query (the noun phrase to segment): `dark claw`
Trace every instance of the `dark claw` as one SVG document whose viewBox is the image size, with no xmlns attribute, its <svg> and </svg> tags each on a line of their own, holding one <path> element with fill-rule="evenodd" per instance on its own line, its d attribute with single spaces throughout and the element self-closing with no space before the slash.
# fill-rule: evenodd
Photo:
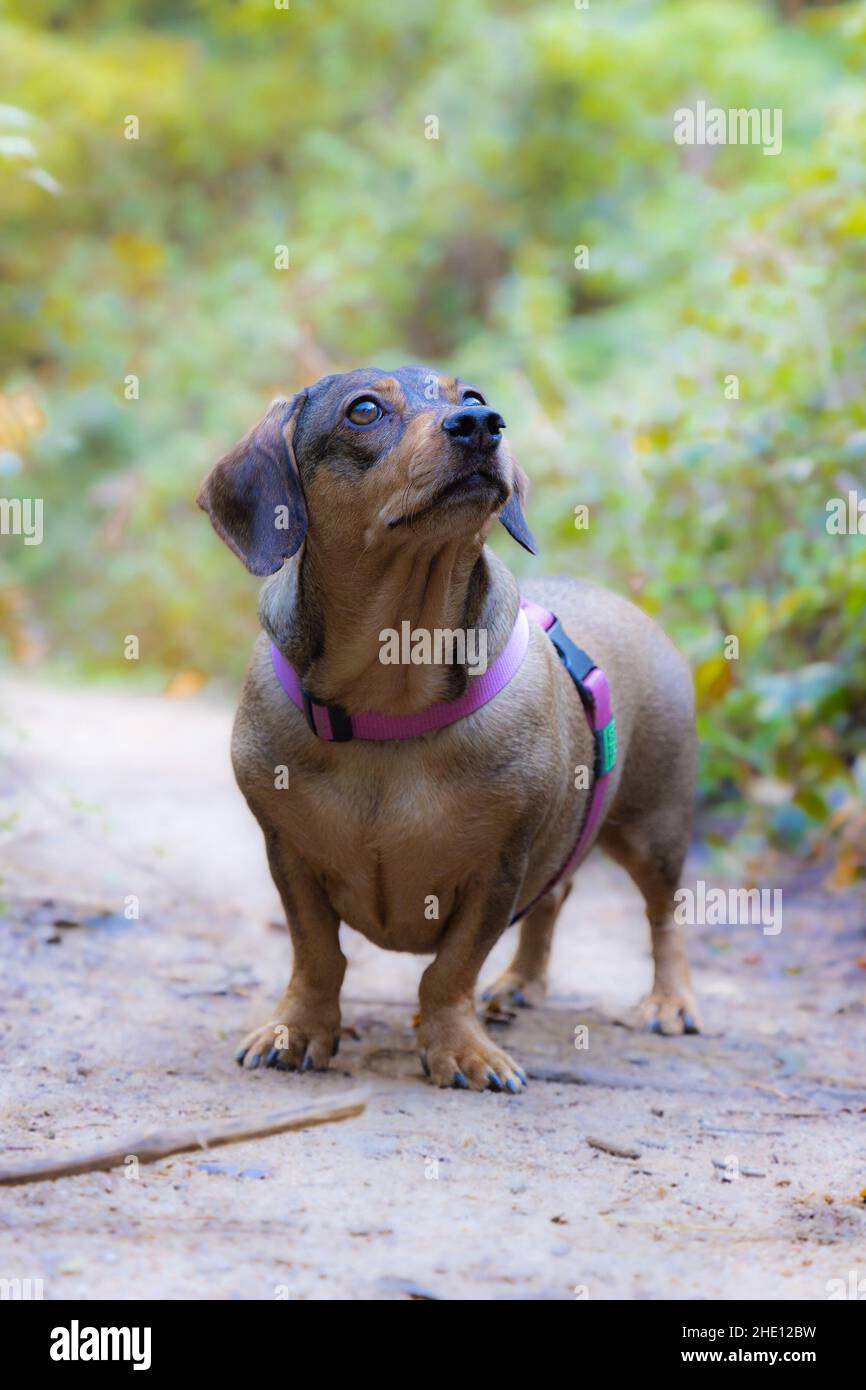
<svg viewBox="0 0 866 1390">
<path fill-rule="evenodd" d="M 268 1053 L 264 1064 L 268 1067 L 273 1067 L 277 1062 L 279 1055 L 279 1049 L 273 1047 Z"/>
<path fill-rule="evenodd" d="M 487 1073 L 487 1078 L 494 1089 L 501 1090 L 503 1086 L 502 1082 L 495 1071 L 492 1070 Z"/>
<path fill-rule="evenodd" d="M 648 1025 L 648 1031 L 652 1033 L 661 1034 L 661 1027 L 659 1019 L 655 1018 L 650 1021 Z"/>
<path fill-rule="evenodd" d="M 239 1066 L 243 1066 L 244 1061 L 246 1054 L 246 1050 L 243 1046 L 235 1053 L 235 1060 Z"/>
<path fill-rule="evenodd" d="M 512 998 L 514 1002 L 521 1006 L 525 1006 L 526 1000 L 522 990 L 516 990 L 512 992 Z"/>
<path fill-rule="evenodd" d="M 697 1034 L 699 1030 L 693 1017 L 686 1011 L 683 1015 L 683 1020 L 685 1032 L 689 1034 Z"/>
<path fill-rule="evenodd" d="M 261 1054 L 256 1053 L 251 1060 L 250 1065 L 250 1069 L 256 1069 L 260 1065 L 261 1061 Z"/>
<path fill-rule="evenodd" d="M 300 1070 L 305 1072 L 313 1069 L 313 1062 L 310 1054 L 305 1054 Z"/>
<path fill-rule="evenodd" d="M 335 1039 L 333 1044 L 331 1056 L 336 1057 L 340 1049 L 341 1037 L 338 1035 Z"/>
<path fill-rule="evenodd" d="M 430 1075 L 430 1070 L 427 1057 L 427 1052 L 426 1049 L 420 1052 L 419 1056 L 423 1072 L 428 1078 Z"/>
<path fill-rule="evenodd" d="M 492 999 L 493 995 L 493 991 L 489 989 L 482 992 L 481 997 L 482 1001 L 488 1001 Z"/>
<path fill-rule="evenodd" d="M 528 1086 L 528 1080 L 523 1070 L 518 1067 L 515 1067 L 515 1071 L 517 1075 L 520 1079 L 524 1086 Z"/>
<path fill-rule="evenodd" d="M 456 1071 L 454 1074 L 453 1083 L 455 1087 L 462 1089 L 468 1089 L 468 1083 L 462 1071 Z"/>
<path fill-rule="evenodd" d="M 516 1095 L 520 1089 L 518 1085 L 513 1079 L 509 1078 L 506 1082 L 506 1087 L 509 1092 Z"/>
</svg>

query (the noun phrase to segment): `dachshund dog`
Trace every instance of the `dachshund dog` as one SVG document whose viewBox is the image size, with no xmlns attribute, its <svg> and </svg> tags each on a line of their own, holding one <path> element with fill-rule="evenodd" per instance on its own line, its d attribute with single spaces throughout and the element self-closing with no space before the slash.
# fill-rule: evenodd
<svg viewBox="0 0 866 1390">
<path fill-rule="evenodd" d="M 474 1005 L 477 977 L 490 950 L 511 921 L 521 920 L 516 954 L 487 997 L 534 1006 L 544 998 L 553 927 L 578 862 L 595 842 L 628 871 L 645 899 L 654 959 L 654 984 L 637 1017 L 665 1035 L 697 1031 L 700 1027 L 674 900 L 691 831 L 697 749 L 691 676 L 683 658 L 654 622 L 630 602 L 589 584 L 565 578 L 532 580 L 522 600 L 514 577 L 485 542 L 497 519 L 523 546 L 534 549 L 523 511 L 527 481 L 503 439 L 504 420 L 475 387 L 419 366 L 389 372 L 373 368 L 332 375 L 269 408 L 264 418 L 208 475 L 197 498 L 218 533 L 253 574 L 266 577 L 258 604 L 263 632 L 255 645 L 233 731 L 232 758 L 237 782 L 263 831 L 270 869 L 285 909 L 293 947 L 292 977 L 271 1018 L 246 1038 L 237 1057 L 243 1066 L 325 1069 L 339 1046 L 345 960 L 338 937 L 341 920 L 383 948 L 434 956 L 421 977 L 418 1043 L 423 1069 L 436 1085 L 517 1093 L 527 1084 L 522 1067 L 488 1037 Z M 464 651 L 427 641 L 425 659 L 385 659 L 386 634 L 483 634 L 487 673 L 473 669 Z M 604 676 L 617 736 L 616 756 L 602 766 L 586 696 L 589 668 Z"/>
</svg>

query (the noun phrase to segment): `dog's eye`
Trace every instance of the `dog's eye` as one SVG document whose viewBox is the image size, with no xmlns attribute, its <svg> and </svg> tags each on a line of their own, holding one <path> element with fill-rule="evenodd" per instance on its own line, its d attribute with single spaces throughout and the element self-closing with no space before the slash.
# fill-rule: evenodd
<svg viewBox="0 0 866 1390">
<path fill-rule="evenodd" d="M 352 403 L 346 413 L 346 417 L 351 423 L 361 426 L 373 423 L 381 418 L 384 412 L 378 403 L 371 398 L 361 398 Z"/>
<path fill-rule="evenodd" d="M 462 403 L 465 405 L 485 405 L 486 403 L 483 397 L 476 391 L 467 391 L 463 393 Z"/>
</svg>

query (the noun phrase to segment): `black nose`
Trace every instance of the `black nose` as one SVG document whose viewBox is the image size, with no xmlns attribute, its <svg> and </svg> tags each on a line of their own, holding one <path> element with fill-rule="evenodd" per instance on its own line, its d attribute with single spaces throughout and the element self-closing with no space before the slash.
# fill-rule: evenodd
<svg viewBox="0 0 866 1390">
<path fill-rule="evenodd" d="M 501 441 L 501 430 L 506 427 L 504 420 L 495 410 L 483 405 L 463 407 L 447 416 L 442 423 L 442 428 L 454 442 L 484 450 L 492 449 Z"/>
</svg>

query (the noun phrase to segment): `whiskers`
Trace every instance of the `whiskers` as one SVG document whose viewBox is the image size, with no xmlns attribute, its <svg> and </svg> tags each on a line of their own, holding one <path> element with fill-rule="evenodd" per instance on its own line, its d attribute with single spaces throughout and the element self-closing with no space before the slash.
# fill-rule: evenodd
<svg viewBox="0 0 866 1390">
<path fill-rule="evenodd" d="M 411 480 L 406 483 L 401 491 L 398 516 L 388 523 L 389 528 L 399 525 L 411 525 L 420 511 L 425 509 L 419 505 L 420 499 L 416 499 L 413 505 L 411 500 L 413 489 L 413 484 Z"/>
</svg>

